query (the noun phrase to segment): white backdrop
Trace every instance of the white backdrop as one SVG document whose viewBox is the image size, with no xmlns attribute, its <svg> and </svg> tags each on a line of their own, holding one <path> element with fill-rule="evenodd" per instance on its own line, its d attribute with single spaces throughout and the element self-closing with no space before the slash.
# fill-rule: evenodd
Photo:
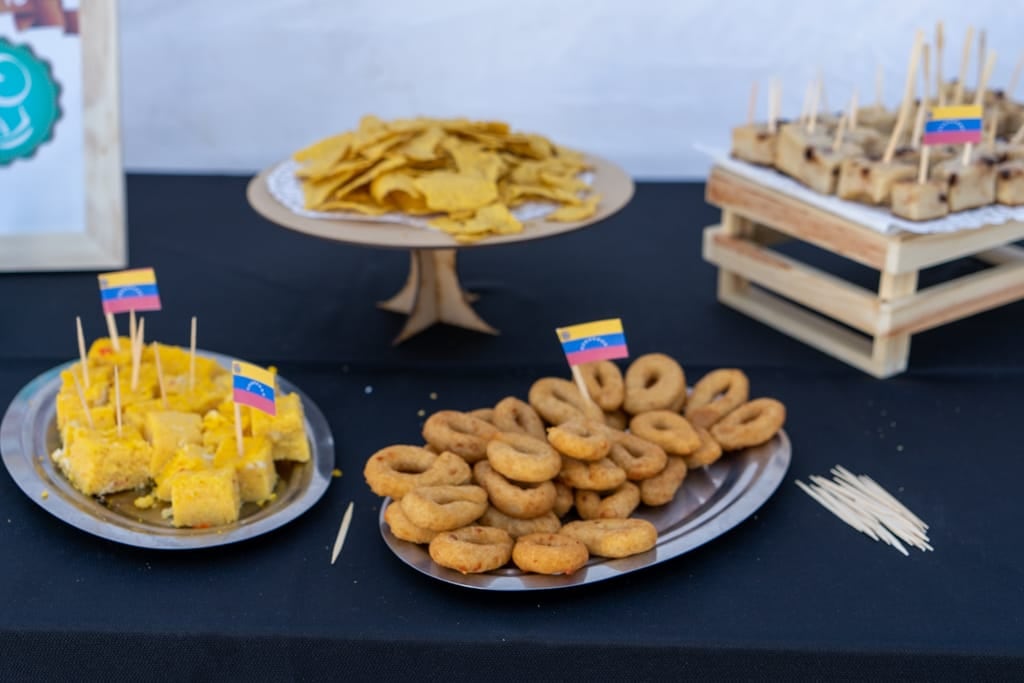
<svg viewBox="0 0 1024 683">
<path fill-rule="evenodd" d="M 126 165 L 130 170 L 252 172 L 317 138 L 353 126 L 364 112 L 391 118 L 418 114 L 502 118 L 517 128 L 544 133 L 563 143 L 610 157 L 641 179 L 699 178 L 706 172 L 707 161 L 692 144 L 727 145 L 729 127 L 745 119 L 750 83 L 759 79 L 763 105 L 769 76 L 778 75 L 783 80 L 783 111 L 796 115 L 807 83 L 819 70 L 824 74 L 829 105 L 838 106 L 858 86 L 863 98 L 873 96 L 876 65 L 883 65 L 888 101 L 898 100 L 914 28 L 925 28 L 930 40 L 935 20 L 942 17 L 948 29 L 944 73 L 955 73 L 964 29 L 970 23 L 987 28 L 988 46 L 1000 53 L 992 83 L 1005 84 L 1024 46 L 1024 16 L 1017 2 L 986 0 L 630 0 L 120 0 Z"/>
</svg>

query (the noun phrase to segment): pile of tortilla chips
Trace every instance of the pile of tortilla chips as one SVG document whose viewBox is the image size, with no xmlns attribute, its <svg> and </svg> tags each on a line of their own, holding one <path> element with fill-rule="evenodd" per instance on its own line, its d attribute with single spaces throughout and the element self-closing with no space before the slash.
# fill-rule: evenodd
<svg viewBox="0 0 1024 683">
<path fill-rule="evenodd" d="M 325 212 L 344 211 L 376 216 L 394 212 L 435 217 L 428 223 L 452 235 L 458 242 L 474 242 L 489 235 L 521 233 L 523 226 L 508 209 L 538 199 L 558 206 L 545 219 L 565 222 L 583 220 L 595 213 L 599 199 L 578 176 L 589 167 L 581 154 L 556 145 L 539 135 L 510 132 L 507 123 L 423 118 L 386 122 L 372 116 L 363 117 L 358 128 L 320 141 L 293 155 L 300 166 L 296 174 L 303 186 L 306 209 Z"/>
</svg>

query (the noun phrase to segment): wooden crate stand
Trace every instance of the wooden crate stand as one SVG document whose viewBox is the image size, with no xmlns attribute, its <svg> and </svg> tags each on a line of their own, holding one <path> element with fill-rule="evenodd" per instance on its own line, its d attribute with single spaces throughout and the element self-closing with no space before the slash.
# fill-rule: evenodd
<svg viewBox="0 0 1024 683">
<path fill-rule="evenodd" d="M 718 300 L 727 305 L 876 377 L 887 378 L 906 370 L 913 334 L 1024 298 L 1024 249 L 1011 245 L 1024 237 L 1024 223 L 1012 222 L 950 233 L 932 234 L 897 233 L 883 234 L 717 167 L 712 170 L 706 189 L 706 201 L 722 209 L 722 223 L 704 229 L 703 258 L 718 266 Z M 868 290 L 768 248 L 773 244 L 792 238 L 802 240 L 880 271 L 877 291 Z M 917 284 L 920 269 L 964 257 L 974 257 L 993 266 L 919 291 Z"/>
</svg>

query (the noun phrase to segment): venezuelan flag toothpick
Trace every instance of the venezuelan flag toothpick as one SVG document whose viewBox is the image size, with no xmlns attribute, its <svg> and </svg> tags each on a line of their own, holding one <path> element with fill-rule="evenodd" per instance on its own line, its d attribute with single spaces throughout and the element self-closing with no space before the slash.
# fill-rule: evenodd
<svg viewBox="0 0 1024 683">
<path fill-rule="evenodd" d="M 926 121 L 922 141 L 923 145 L 965 144 L 970 143 L 977 144 L 982 141 L 982 133 L 983 109 L 981 105 L 959 105 L 955 106 L 939 106 L 931 108 L 929 119 Z"/>
<path fill-rule="evenodd" d="M 629 357 L 622 321 L 616 318 L 590 322 L 557 329 L 557 333 L 568 362 L 572 366 L 591 362 Z"/>
<path fill-rule="evenodd" d="M 256 365 L 237 360 L 232 362 L 233 384 L 233 399 L 236 404 L 246 405 L 272 416 L 276 415 L 275 392 L 275 378 L 272 372 Z"/>
<path fill-rule="evenodd" d="M 153 311 L 162 309 L 155 274 L 153 267 L 100 274 L 98 277 L 104 314 L 112 314 L 130 311 Z"/>
<path fill-rule="evenodd" d="M 585 399 L 592 402 L 588 389 L 578 366 L 587 363 L 629 357 L 622 321 L 617 318 L 584 323 L 556 329 L 556 333 L 562 345 L 563 351 L 570 366 L 573 378 L 579 390 Z"/>
</svg>

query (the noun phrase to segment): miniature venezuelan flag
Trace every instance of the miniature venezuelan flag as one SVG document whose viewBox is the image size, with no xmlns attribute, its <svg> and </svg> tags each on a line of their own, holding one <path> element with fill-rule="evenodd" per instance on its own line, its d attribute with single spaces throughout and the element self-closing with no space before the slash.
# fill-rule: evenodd
<svg viewBox="0 0 1024 683">
<path fill-rule="evenodd" d="M 930 117 L 926 122 L 922 141 L 923 145 L 936 145 L 978 143 L 982 142 L 982 130 L 983 110 L 981 105 L 959 105 L 957 106 L 940 106 L 931 108 Z"/>
<path fill-rule="evenodd" d="M 275 374 L 261 367 L 237 360 L 232 362 L 233 384 L 233 399 L 235 403 L 249 406 L 272 416 L 276 415 L 275 390 Z"/>
<path fill-rule="evenodd" d="M 607 360 L 628 357 L 628 351 L 622 323 L 620 319 L 606 319 L 557 329 L 557 333 L 570 366 L 603 360 Z"/>
<path fill-rule="evenodd" d="M 103 310 L 105 314 L 121 313 L 128 311 L 152 311 L 161 309 L 161 303 L 153 268 L 144 268 L 102 274 L 98 275 Z"/>
</svg>

